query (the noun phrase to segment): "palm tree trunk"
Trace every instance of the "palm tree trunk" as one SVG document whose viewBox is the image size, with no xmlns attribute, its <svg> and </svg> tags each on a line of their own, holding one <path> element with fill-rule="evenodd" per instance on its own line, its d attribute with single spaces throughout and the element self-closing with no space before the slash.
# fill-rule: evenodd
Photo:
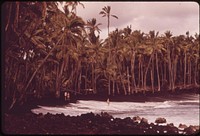
<svg viewBox="0 0 200 136">
<path fill-rule="evenodd" d="M 110 15 L 108 14 L 107 18 L 108 16 L 108 26 L 107 24 L 108 30 L 108 35 L 109 37 L 109 32 L 110 20 Z"/>
<path fill-rule="evenodd" d="M 123 88 L 125 96 L 126 94 L 127 96 L 127 93 L 125 85 L 122 79 L 122 75 L 120 71 L 120 77 Z"/>
<path fill-rule="evenodd" d="M 111 92 L 110 85 L 111 82 L 110 79 L 111 81 L 110 76 L 109 74 L 109 79 L 108 90 L 108 94 L 109 96 Z M 110 21 L 110 17 L 109 12 L 107 18 L 108 16 L 108 27 L 107 25 L 108 29 L 108 37 L 109 35 L 109 29 Z M 110 65 L 111 57 L 111 48 L 109 43 L 109 63 Z"/>
<path fill-rule="evenodd" d="M 164 66 L 162 61 L 160 67 L 160 72 L 161 82 L 161 86 L 163 86 L 164 82 Z"/>
<path fill-rule="evenodd" d="M 88 67 L 89 66 L 86 66 L 85 73 L 85 89 L 89 89 L 87 87 L 87 78 L 88 80 L 87 76 L 88 72 L 87 73 L 88 69 L 87 71 Z M 87 92 L 87 91 L 86 90 L 86 92 Z"/>
<path fill-rule="evenodd" d="M 114 97 L 115 91 L 115 82 L 113 78 L 113 82 L 111 83 L 113 83 L 112 90 L 112 94 Z"/>
<path fill-rule="evenodd" d="M 188 83 L 191 84 L 191 75 L 192 77 L 191 72 L 192 74 L 191 69 L 191 58 L 189 58 L 188 67 L 188 80 L 189 78 Z"/>
<path fill-rule="evenodd" d="M 5 31 L 7 31 L 10 23 L 12 11 L 12 5 L 14 4 L 10 3 L 9 5 L 9 9 L 7 10 L 9 10 L 7 16 L 8 14 L 8 19 L 6 24 Z M 8 37 L 7 35 L 6 37 Z M 7 41 L 7 40 L 6 39 L 6 41 Z"/>
<path fill-rule="evenodd" d="M 78 93 L 82 92 L 81 91 L 81 80 L 82 72 L 81 68 L 79 73 L 78 80 Z"/>
<path fill-rule="evenodd" d="M 171 91 L 172 87 L 172 79 L 173 81 L 172 77 L 173 79 L 172 68 L 171 59 L 170 55 L 170 51 L 169 46 L 167 50 L 168 52 L 168 62 L 169 76 L 169 88 Z"/>
<path fill-rule="evenodd" d="M 144 88 L 143 92 L 144 94 L 147 89 L 146 87 L 147 75 L 150 64 L 153 57 L 153 52 L 149 60 L 148 65 L 145 71 L 144 78 Z"/>
<path fill-rule="evenodd" d="M 96 80 L 96 73 L 95 72 L 96 66 L 94 64 L 94 92 L 97 93 Z"/>
<path fill-rule="evenodd" d="M 19 13 L 19 5 L 20 7 L 19 2 L 16 2 L 16 10 L 14 24 L 15 28 L 13 29 L 17 29 L 18 27 Z"/>
<path fill-rule="evenodd" d="M 130 95 L 131 92 L 130 87 L 130 80 L 129 69 L 127 65 L 127 73 L 128 85 L 128 94 Z"/>
<path fill-rule="evenodd" d="M 177 64 L 178 56 L 176 55 L 173 66 L 173 78 L 172 91 L 175 91 L 175 87 L 176 79 L 176 75 L 177 71 L 176 73 L 177 69 Z"/>
<path fill-rule="evenodd" d="M 164 64 L 164 81 L 167 81 L 167 65 L 165 61 Z"/>
<path fill-rule="evenodd" d="M 152 58 L 152 62 L 151 75 L 151 81 L 152 87 L 152 91 L 154 94 L 154 54 Z"/>
<path fill-rule="evenodd" d="M 62 60 L 61 62 L 61 66 L 60 70 L 58 65 L 58 71 L 59 69 L 58 73 L 58 77 L 56 81 L 56 98 L 60 98 L 61 85 L 61 81 L 63 80 L 61 80 L 64 69 L 64 60 Z"/>
<path fill-rule="evenodd" d="M 95 86 L 94 81 L 95 80 L 94 77 L 95 79 L 94 72 L 94 63 L 92 63 L 92 84 L 93 94 L 95 90 L 94 91 Z"/>
<path fill-rule="evenodd" d="M 141 60 L 141 67 L 140 65 L 141 71 L 140 69 L 141 73 L 141 86 L 144 90 L 144 71 L 143 64 L 143 60 Z"/>
<path fill-rule="evenodd" d="M 140 88 L 140 79 L 141 81 L 140 77 L 141 79 L 140 72 L 141 74 L 141 70 L 140 66 L 141 68 L 141 63 L 139 59 L 138 73 L 138 82 L 137 87 Z"/>
<path fill-rule="evenodd" d="M 109 76 L 108 90 L 108 95 L 112 94 L 111 93 L 110 83 L 111 83 L 110 75 Z"/>
<path fill-rule="evenodd" d="M 41 68 L 48 58 L 56 48 L 61 40 L 62 39 L 62 35 L 61 37 L 56 44 L 55 46 L 54 44 L 54 46 L 47 55 L 36 69 L 30 78 L 27 84 L 24 89 L 23 88 L 22 94 L 19 99 L 20 102 L 23 98 L 25 94 L 25 93 L 33 79 L 40 68 Z M 10 110 L 12 108 L 14 104 L 13 103 L 11 108 L 10 106 Z"/>
<path fill-rule="evenodd" d="M 184 87 L 186 87 L 186 76 L 187 72 L 186 74 L 186 69 L 187 63 L 186 65 L 187 61 L 187 56 L 185 51 L 184 64 Z"/>
<path fill-rule="evenodd" d="M 120 94 L 118 83 L 116 83 L 117 93 Z"/>
<path fill-rule="evenodd" d="M 194 79 L 195 85 L 198 85 L 197 80 L 198 76 L 197 78 L 198 73 L 197 75 L 198 71 L 197 68 L 198 70 L 198 58 L 196 56 L 195 61 L 195 66 L 194 75 Z"/>
<path fill-rule="evenodd" d="M 133 53 L 131 61 L 131 69 L 132 83 L 132 87 L 131 92 L 133 95 L 133 88 L 134 86 L 134 91 L 136 91 L 136 84 L 134 70 L 135 57 L 135 53 Z"/>
<path fill-rule="evenodd" d="M 156 66 L 157 74 L 158 86 L 158 91 L 160 91 L 160 77 L 159 73 L 158 60 L 158 56 L 156 52 Z"/>
</svg>

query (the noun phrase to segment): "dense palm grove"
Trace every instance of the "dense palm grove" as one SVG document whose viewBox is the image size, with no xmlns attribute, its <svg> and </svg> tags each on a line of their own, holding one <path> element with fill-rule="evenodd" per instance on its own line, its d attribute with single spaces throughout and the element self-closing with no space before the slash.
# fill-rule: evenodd
<svg viewBox="0 0 200 136">
<path fill-rule="evenodd" d="M 114 95 L 118 94 L 123 95 L 128 95 L 140 92 L 152 91 L 150 92 L 170 90 L 173 91 L 178 87 L 184 88 L 190 85 L 199 86 L 199 33 L 192 37 L 187 31 L 185 35 L 173 36 L 171 32 L 167 31 L 163 34 L 158 35 L 158 32 L 152 31 L 148 33 L 144 33 L 139 30 L 132 30 L 130 25 L 123 29 L 116 29 L 115 31 L 109 32 L 110 17 L 115 17 L 117 22 L 118 17 L 114 15 L 110 15 L 111 8 L 108 6 L 103 8 L 100 14 L 107 18 L 108 32 L 108 36 L 105 40 L 101 40 L 99 36 L 100 30 L 98 26 L 102 24 L 96 22 L 96 18 L 91 18 L 91 20 L 85 21 L 80 17 L 76 15 L 76 6 L 79 4 L 83 6 L 80 2 L 67 2 L 64 7 L 65 13 L 59 10 L 56 2 L 7 2 L 3 4 L 3 30 L 4 67 L 4 71 L 5 75 L 4 80 L 4 99 L 10 102 L 10 109 L 17 103 L 24 103 L 29 95 L 38 98 L 42 98 L 52 93 L 56 98 L 60 98 L 62 90 L 70 90 L 76 93 L 86 94 L 86 90 L 92 90 L 94 94 L 99 94 Z"/>
</svg>

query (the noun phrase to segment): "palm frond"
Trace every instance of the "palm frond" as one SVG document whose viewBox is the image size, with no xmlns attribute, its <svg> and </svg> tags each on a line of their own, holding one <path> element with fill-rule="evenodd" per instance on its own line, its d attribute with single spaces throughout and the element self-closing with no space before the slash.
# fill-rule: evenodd
<svg viewBox="0 0 200 136">
<path fill-rule="evenodd" d="M 119 18 L 115 15 L 110 15 L 113 17 L 117 19 Z"/>
</svg>

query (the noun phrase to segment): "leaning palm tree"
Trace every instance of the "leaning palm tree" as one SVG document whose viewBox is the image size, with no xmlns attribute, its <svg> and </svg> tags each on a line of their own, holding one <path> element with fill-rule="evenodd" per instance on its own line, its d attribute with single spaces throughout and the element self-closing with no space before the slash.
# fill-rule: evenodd
<svg viewBox="0 0 200 136">
<path fill-rule="evenodd" d="M 17 70 L 16 74 L 14 74 L 14 79 L 16 79 L 16 82 L 12 82 L 9 86 L 15 86 L 17 87 L 13 90 L 14 92 L 11 99 L 10 110 L 17 102 L 19 103 L 23 103 L 25 99 L 24 94 L 25 96 L 26 85 L 31 83 L 28 82 L 28 77 L 30 77 L 33 69 L 30 65 L 29 60 L 34 58 L 29 56 L 29 52 L 30 50 L 34 50 L 43 44 L 36 38 L 35 34 L 38 33 L 37 34 L 45 30 L 41 28 L 42 24 L 42 22 L 46 18 L 47 4 L 46 2 L 41 3 L 43 4 L 38 4 L 38 2 L 8 2 L 3 5 L 3 11 L 8 15 L 3 18 L 3 19 L 5 23 L 3 27 L 4 29 L 3 29 L 5 33 L 5 39 L 4 43 L 7 55 L 9 55 L 9 52 L 14 55 L 17 59 L 17 61 L 14 61 L 12 59 L 8 59 L 8 62 L 6 68 L 9 67 L 10 63 L 9 61 L 13 61 L 11 68 L 14 68 L 13 71 Z M 8 80 L 12 79 L 12 73 L 11 75 Z M 22 102 L 20 102 L 21 97 L 22 98 L 23 98 Z M 31 90 L 31 88 L 28 89 Z M 9 36 L 12 35 L 11 37 Z M 17 95 L 14 94 L 19 94 Z"/>
</svg>

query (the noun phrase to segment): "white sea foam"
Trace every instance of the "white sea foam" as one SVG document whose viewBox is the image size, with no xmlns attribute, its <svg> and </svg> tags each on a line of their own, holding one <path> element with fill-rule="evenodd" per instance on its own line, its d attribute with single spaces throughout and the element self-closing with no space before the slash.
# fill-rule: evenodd
<svg viewBox="0 0 200 136">
<path fill-rule="evenodd" d="M 59 113 L 63 113 L 67 115 L 75 116 L 91 112 L 98 114 L 102 112 L 106 112 L 110 114 L 114 117 L 123 118 L 128 117 L 139 116 L 147 118 L 149 122 L 154 122 L 157 117 L 162 117 L 166 118 L 168 124 L 169 123 L 174 123 L 175 126 L 178 126 L 180 123 L 190 125 L 199 125 L 199 100 L 195 99 L 191 100 L 172 101 L 158 102 L 146 102 L 142 103 L 138 102 L 112 102 L 112 100 L 108 106 L 107 102 L 90 100 L 80 100 L 76 102 L 78 103 L 70 103 L 69 105 L 60 107 L 39 106 L 39 108 L 33 109 L 32 108 L 32 112 L 37 113 L 35 114 L 41 113 L 45 114 L 49 112 L 50 113 L 54 114 Z M 179 105 L 182 104 L 184 105 Z"/>
</svg>

